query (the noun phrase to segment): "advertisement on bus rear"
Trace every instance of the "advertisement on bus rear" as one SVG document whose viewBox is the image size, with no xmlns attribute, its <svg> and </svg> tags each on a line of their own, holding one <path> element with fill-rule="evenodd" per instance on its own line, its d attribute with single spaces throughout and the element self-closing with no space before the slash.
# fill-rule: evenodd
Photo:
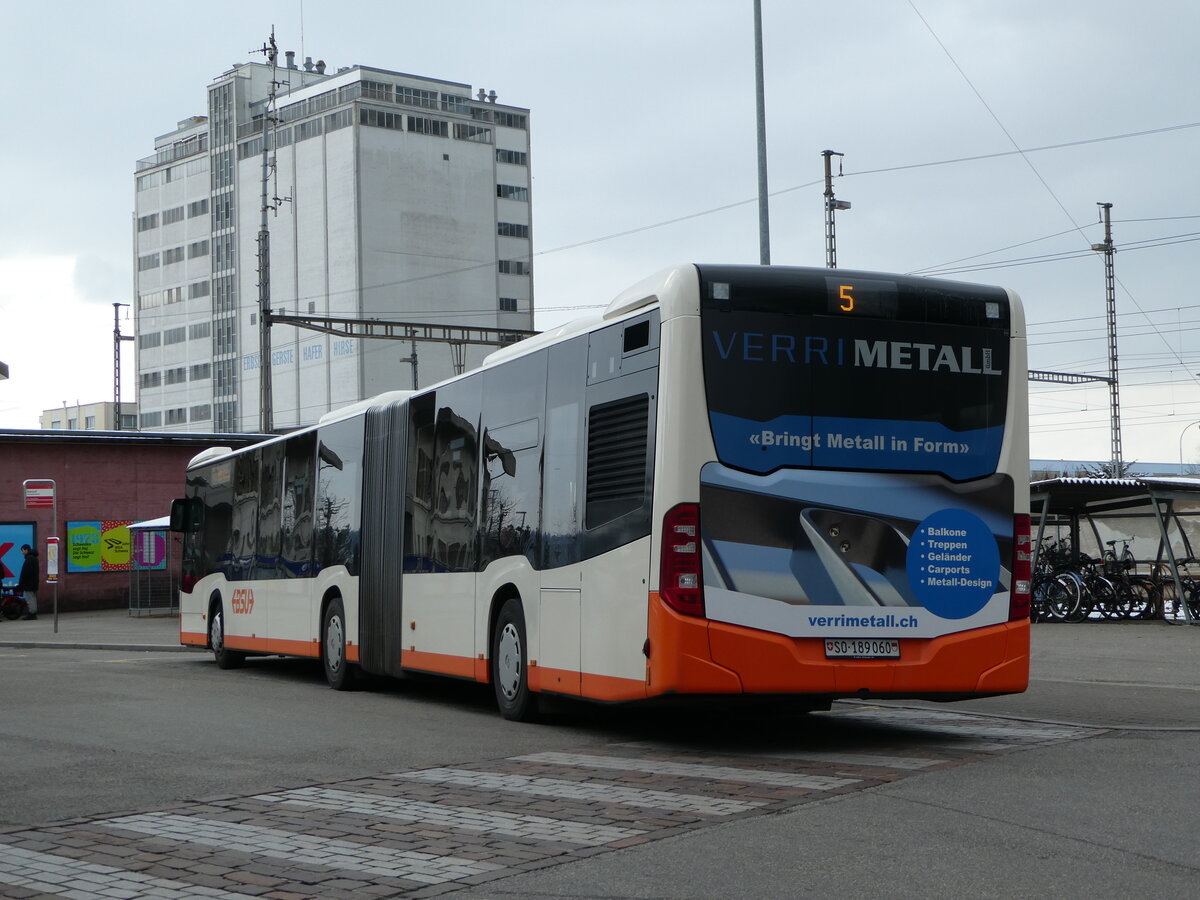
<svg viewBox="0 0 1200 900">
<path fill-rule="evenodd" d="M 891 656 L 899 649 L 894 639 L 935 636 L 1008 621 L 1015 488 L 1009 475 L 997 472 L 1005 433 L 1009 372 L 1008 302 L 1003 291 L 910 278 L 820 271 L 798 275 L 787 285 L 751 275 L 726 283 L 715 273 L 702 292 L 703 357 L 710 426 L 718 460 L 702 469 L 700 498 L 706 613 L 710 619 L 791 635 L 828 638 L 827 655 Z"/>
<path fill-rule="evenodd" d="M 1011 578 L 1013 481 L 997 474 L 947 493 L 944 481 L 936 476 L 850 472 L 779 472 L 761 478 L 711 462 L 702 472 L 700 501 L 706 614 L 712 619 L 797 637 L 931 637 L 1008 621 Z"/>
</svg>

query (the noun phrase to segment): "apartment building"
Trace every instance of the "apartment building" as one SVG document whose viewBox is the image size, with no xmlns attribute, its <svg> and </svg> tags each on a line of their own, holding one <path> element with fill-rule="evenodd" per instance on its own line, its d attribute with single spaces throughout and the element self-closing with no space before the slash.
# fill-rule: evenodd
<svg viewBox="0 0 1200 900">
<path fill-rule="evenodd" d="M 297 65 L 291 53 L 278 67 L 262 63 L 238 64 L 209 84 L 207 115 L 189 117 L 154 142 L 155 154 L 138 162 L 135 176 L 136 340 L 138 425 L 145 430 L 249 433 L 261 428 L 260 244 L 265 209 L 269 245 L 269 309 L 278 314 L 480 328 L 501 342 L 533 327 L 531 248 L 529 110 L 497 103 L 496 94 L 469 85 L 360 65 L 327 72 L 323 62 Z M 476 365 L 494 346 L 347 337 L 289 324 L 269 328 L 273 426 L 277 431 L 313 423 L 324 413 L 383 391 L 424 386 Z"/>
</svg>

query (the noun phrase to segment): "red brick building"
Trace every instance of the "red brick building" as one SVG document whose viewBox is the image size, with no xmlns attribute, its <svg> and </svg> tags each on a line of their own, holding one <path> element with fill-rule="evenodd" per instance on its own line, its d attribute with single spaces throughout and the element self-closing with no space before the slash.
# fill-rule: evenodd
<svg viewBox="0 0 1200 900">
<path fill-rule="evenodd" d="M 173 498 L 182 496 L 186 464 L 201 450 L 214 446 L 240 447 L 263 438 L 257 435 L 27 430 L 0 430 L 0 565 L 5 585 L 20 572 L 19 535 L 30 533 L 41 557 L 42 578 L 46 568 L 46 539 L 54 534 L 54 508 L 26 509 L 23 483 L 30 479 L 52 479 L 56 484 L 58 536 L 61 540 L 59 557 L 58 606 L 60 611 L 126 607 L 129 602 L 129 570 L 113 568 L 107 556 L 102 562 L 99 548 L 78 548 L 93 551 L 95 565 L 78 568 L 83 556 L 77 555 L 69 566 L 69 522 L 74 526 L 71 536 L 101 534 L 96 525 L 144 521 L 168 515 Z M 40 610 L 50 612 L 54 587 L 46 584 L 39 596 Z"/>
</svg>

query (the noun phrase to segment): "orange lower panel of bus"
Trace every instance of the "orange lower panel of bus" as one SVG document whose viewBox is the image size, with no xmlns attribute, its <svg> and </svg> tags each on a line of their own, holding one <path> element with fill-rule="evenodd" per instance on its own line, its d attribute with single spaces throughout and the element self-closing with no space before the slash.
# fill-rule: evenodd
<svg viewBox="0 0 1200 900">
<path fill-rule="evenodd" d="M 773 694 L 810 693 L 844 697 L 857 696 L 929 697 L 1023 692 L 1028 687 L 1030 622 L 1012 622 L 929 639 L 903 639 L 900 660 L 825 659 L 822 639 L 796 638 L 680 615 L 651 594 L 650 619 L 649 695 L 750 693 Z"/>
</svg>

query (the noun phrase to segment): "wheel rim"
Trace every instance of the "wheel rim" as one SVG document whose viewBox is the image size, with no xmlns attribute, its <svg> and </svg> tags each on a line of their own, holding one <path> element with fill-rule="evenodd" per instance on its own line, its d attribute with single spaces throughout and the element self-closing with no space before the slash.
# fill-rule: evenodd
<svg viewBox="0 0 1200 900">
<path fill-rule="evenodd" d="M 520 688 L 522 665 L 522 652 L 520 636 L 514 624 L 510 622 L 505 625 L 500 634 L 497 644 L 496 675 L 498 688 L 506 699 L 510 701 L 515 698 Z"/>
<path fill-rule="evenodd" d="M 216 611 L 212 617 L 210 627 L 210 642 L 212 650 L 216 654 L 220 654 L 223 650 L 223 619 L 220 611 Z"/>
<path fill-rule="evenodd" d="M 341 617 L 337 615 L 332 615 L 327 624 L 325 648 L 326 654 L 326 662 L 330 670 L 335 673 L 340 670 L 343 662 L 344 644 L 344 629 Z"/>
</svg>

